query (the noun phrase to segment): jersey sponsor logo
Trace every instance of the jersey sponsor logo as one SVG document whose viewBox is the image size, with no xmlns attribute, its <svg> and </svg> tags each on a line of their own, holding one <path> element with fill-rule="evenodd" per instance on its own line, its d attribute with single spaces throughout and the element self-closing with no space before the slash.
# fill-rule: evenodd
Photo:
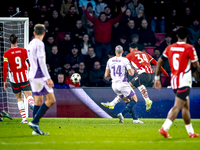
<svg viewBox="0 0 200 150">
<path fill-rule="evenodd" d="M 185 48 L 179 47 L 171 47 L 171 49 L 169 50 L 173 51 L 177 51 L 184 52 Z"/>
<path fill-rule="evenodd" d="M 112 60 L 112 62 L 121 62 L 121 60 Z"/>
</svg>

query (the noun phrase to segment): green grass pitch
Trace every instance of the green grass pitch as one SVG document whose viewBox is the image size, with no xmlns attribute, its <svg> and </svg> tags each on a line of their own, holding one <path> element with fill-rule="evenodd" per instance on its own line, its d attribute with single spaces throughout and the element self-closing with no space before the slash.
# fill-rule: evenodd
<svg viewBox="0 0 200 150">
<path fill-rule="evenodd" d="M 28 126 L 27 124 L 20 124 L 21 118 L 13 118 L 13 120 L 4 119 L 4 122 L 0 122 L 0 150 L 17 149 L 28 149 L 33 150 L 42 149 L 51 150 L 55 149 L 78 150 L 119 150 L 123 150 L 127 149 L 136 150 L 183 150 L 191 150 L 200 149 L 200 138 L 195 138 L 193 139 L 189 138 L 185 128 L 184 123 L 182 119 L 177 119 L 173 124 L 169 132 L 173 139 L 166 139 L 159 134 L 158 130 L 162 125 L 165 119 L 141 119 L 145 124 L 133 124 L 131 119 L 125 119 L 123 124 L 118 123 L 118 119 L 89 118 L 43 118 L 40 123 L 40 127 L 44 132 L 48 132 L 51 134 L 48 136 L 35 136 L 31 135 L 32 130 Z M 192 119 L 193 126 L 196 133 L 200 133 L 200 119 Z M 31 119 L 29 117 L 29 122 Z"/>
</svg>

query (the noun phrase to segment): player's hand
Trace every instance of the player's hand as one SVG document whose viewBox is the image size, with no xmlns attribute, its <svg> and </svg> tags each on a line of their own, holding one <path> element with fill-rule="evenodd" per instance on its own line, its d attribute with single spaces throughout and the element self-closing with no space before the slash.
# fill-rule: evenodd
<svg viewBox="0 0 200 150">
<path fill-rule="evenodd" d="M 161 89 L 161 84 L 160 80 L 155 80 L 154 83 L 154 87 L 159 90 Z"/>
<path fill-rule="evenodd" d="M 4 82 L 4 90 L 7 91 L 6 87 L 7 88 L 8 87 L 7 82 Z"/>
<path fill-rule="evenodd" d="M 51 79 L 47 79 L 47 83 L 48 87 L 54 88 L 52 87 L 54 87 L 54 83 Z"/>
</svg>

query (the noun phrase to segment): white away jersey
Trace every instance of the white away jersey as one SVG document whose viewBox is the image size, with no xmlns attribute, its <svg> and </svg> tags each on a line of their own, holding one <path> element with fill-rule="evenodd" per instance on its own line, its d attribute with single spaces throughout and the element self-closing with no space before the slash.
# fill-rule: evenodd
<svg viewBox="0 0 200 150">
<path fill-rule="evenodd" d="M 128 59 L 123 57 L 115 57 L 117 56 L 114 57 L 109 59 L 107 63 L 106 69 L 109 69 L 111 73 L 112 82 L 127 82 L 127 79 L 126 74 L 127 70 L 131 69 L 130 63 Z"/>
<path fill-rule="evenodd" d="M 29 75 L 29 79 L 40 78 L 45 77 L 45 76 L 42 71 L 39 64 L 38 58 L 45 58 L 44 60 L 46 60 L 45 49 L 44 44 L 43 42 L 36 38 L 34 39 L 29 43 L 28 48 L 28 55 L 29 61 L 31 65 Z M 45 63 L 46 65 L 46 62 Z"/>
</svg>

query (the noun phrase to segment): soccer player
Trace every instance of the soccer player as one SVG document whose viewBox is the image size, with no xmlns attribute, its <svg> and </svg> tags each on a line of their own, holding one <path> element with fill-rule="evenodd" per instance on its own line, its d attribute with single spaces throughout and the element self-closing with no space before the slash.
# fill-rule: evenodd
<svg viewBox="0 0 200 150">
<path fill-rule="evenodd" d="M 10 118 L 8 119 L 12 120 L 12 118 L 5 110 L 1 110 L 3 111 L 0 113 L 0 121 L 3 121 L 3 118 L 1 117 Z"/>
<path fill-rule="evenodd" d="M 134 71 L 131 67 L 130 63 L 127 58 L 122 57 L 123 49 L 119 44 L 115 49 L 116 56 L 111 58 L 108 60 L 105 72 L 105 76 L 106 78 L 110 76 L 111 76 L 112 80 L 112 88 L 113 90 L 120 98 L 124 97 L 125 99 L 126 106 L 125 110 L 117 115 L 120 123 L 123 123 L 124 116 L 126 113 L 130 113 L 133 119 L 133 122 L 142 123 L 144 122 L 142 122 L 135 117 L 135 114 L 132 108 L 136 104 L 137 100 L 137 98 L 133 90 L 130 85 L 127 81 L 126 74 L 126 70 L 128 71 L 129 75 L 133 76 L 134 75 Z"/>
<path fill-rule="evenodd" d="M 4 53 L 3 66 L 3 76 L 4 90 L 6 91 L 7 86 L 6 77 L 7 79 L 8 65 L 10 70 L 10 76 L 9 74 L 10 80 L 10 81 L 13 92 L 16 96 L 18 102 L 18 106 L 20 113 L 22 117 L 22 122 L 20 123 L 27 123 L 27 122 L 24 104 L 23 101 L 22 92 L 22 90 L 24 94 L 30 105 L 30 107 L 33 111 L 34 101 L 32 95 L 30 83 L 28 79 L 28 66 L 30 67 L 30 64 L 28 59 L 27 50 L 23 48 L 17 46 L 18 42 L 18 37 L 14 34 L 12 34 L 9 39 L 9 43 L 11 44 L 11 48 Z"/>
<path fill-rule="evenodd" d="M 39 128 L 39 124 L 40 118 L 42 118 L 48 109 L 56 102 L 55 97 L 53 91 L 54 84 L 48 72 L 48 70 L 46 64 L 46 59 L 44 43 L 42 41 L 45 35 L 45 26 L 42 24 L 36 24 L 34 27 L 34 34 L 35 38 L 29 43 L 28 48 L 28 55 L 31 66 L 30 69 L 29 78 L 31 85 L 33 94 L 34 94 L 35 103 L 33 111 L 33 119 L 32 121 L 28 123 L 29 127 L 33 129 L 32 135 L 36 135 L 34 134 L 43 135 L 47 135 L 50 133 L 45 133 L 41 130 Z M 45 96 L 46 100 L 43 104 L 43 96 Z"/>
<path fill-rule="evenodd" d="M 129 45 L 130 49 L 129 47 L 130 52 L 126 57 L 130 62 L 135 69 L 137 69 L 138 75 L 132 79 L 129 83 L 133 89 L 138 88 L 142 95 L 146 103 L 146 111 L 148 112 L 151 108 L 152 102 L 149 98 L 146 87 L 145 86 L 154 81 L 154 73 L 151 67 L 151 63 L 155 65 L 157 64 L 157 61 L 148 54 L 144 52 L 138 50 L 138 48 L 137 44 L 133 43 L 130 43 Z M 118 95 L 112 102 L 108 103 L 100 103 L 106 107 L 109 107 L 110 109 L 114 109 L 114 107 L 121 99 Z M 164 75 L 168 76 L 167 72 L 161 67 L 161 71 L 162 71 Z"/>
<path fill-rule="evenodd" d="M 168 113 L 168 114 L 167 118 L 159 131 L 165 138 L 171 138 L 168 133 L 168 131 L 170 128 L 173 122 L 176 118 L 179 112 L 182 111 L 182 117 L 185 123 L 185 126 L 190 138 L 199 137 L 199 136 L 200 135 L 195 133 L 191 123 L 190 121 L 189 102 L 189 97 L 190 89 L 192 85 L 191 66 L 191 62 L 194 68 L 198 68 L 199 66 L 198 58 L 195 49 L 192 45 L 186 43 L 188 34 L 189 33 L 187 28 L 183 27 L 182 27 L 178 29 L 177 34 L 178 42 L 168 46 L 165 50 L 160 58 L 159 58 L 157 66 L 156 65 L 155 78 L 154 85 L 156 89 L 160 89 L 161 88 L 160 77 L 159 79 L 160 68 L 164 62 L 168 59 L 169 61 L 170 66 L 172 75 L 171 78 L 171 86 L 175 94 L 176 93 L 174 106 L 172 107 Z"/>
</svg>

